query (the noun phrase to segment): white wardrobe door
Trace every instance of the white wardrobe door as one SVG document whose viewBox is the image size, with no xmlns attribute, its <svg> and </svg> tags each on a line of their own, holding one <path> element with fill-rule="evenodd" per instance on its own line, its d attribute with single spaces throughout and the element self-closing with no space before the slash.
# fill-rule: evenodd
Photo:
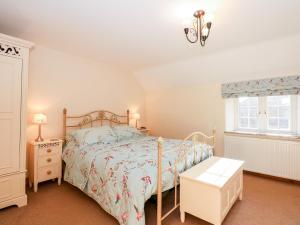
<svg viewBox="0 0 300 225">
<path fill-rule="evenodd" d="M 7 57 L 0 55 L 0 175 L 8 173 L 15 172 L 19 170 L 19 161 L 20 163 L 19 154 L 20 148 L 19 144 L 20 140 L 20 113 L 21 105 L 22 71 L 22 60 L 10 57 Z"/>
</svg>

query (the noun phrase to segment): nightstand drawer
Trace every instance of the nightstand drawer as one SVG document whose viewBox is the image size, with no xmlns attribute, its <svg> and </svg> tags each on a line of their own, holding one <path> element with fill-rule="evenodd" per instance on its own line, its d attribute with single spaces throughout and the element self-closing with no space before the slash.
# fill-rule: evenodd
<svg viewBox="0 0 300 225">
<path fill-rule="evenodd" d="M 55 164 L 53 165 L 40 168 L 38 168 L 38 180 L 39 182 L 44 181 L 58 177 L 59 173 L 59 168 L 61 167 L 57 164 Z"/>
<path fill-rule="evenodd" d="M 45 156 L 58 154 L 61 148 L 60 146 L 53 146 L 49 147 L 39 148 L 38 151 L 39 156 Z"/>
<path fill-rule="evenodd" d="M 38 163 L 38 168 L 44 167 L 45 166 L 49 166 L 60 162 L 61 158 L 61 155 L 59 154 L 56 154 L 52 155 L 45 155 L 39 156 Z"/>
</svg>

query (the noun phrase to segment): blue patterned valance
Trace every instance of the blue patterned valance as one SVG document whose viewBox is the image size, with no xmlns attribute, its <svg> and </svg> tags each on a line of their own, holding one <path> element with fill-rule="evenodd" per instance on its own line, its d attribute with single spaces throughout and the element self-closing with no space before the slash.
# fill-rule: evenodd
<svg viewBox="0 0 300 225">
<path fill-rule="evenodd" d="M 267 79 L 255 80 L 238 82 L 234 83 L 230 83 L 222 84 L 222 98 L 234 98 L 246 96 L 252 97 L 257 96 L 263 96 L 286 95 L 300 95 L 300 76 L 289 76 L 287 77 L 273 78 Z"/>
</svg>

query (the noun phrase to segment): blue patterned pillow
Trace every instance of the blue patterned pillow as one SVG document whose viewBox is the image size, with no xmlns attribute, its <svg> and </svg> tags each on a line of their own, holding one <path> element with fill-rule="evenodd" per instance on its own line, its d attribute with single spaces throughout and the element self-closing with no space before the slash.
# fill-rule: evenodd
<svg viewBox="0 0 300 225">
<path fill-rule="evenodd" d="M 81 147 L 97 143 L 102 144 L 112 144 L 117 142 L 118 138 L 109 126 L 103 126 L 101 127 L 87 128 L 75 130 L 70 132 L 69 135 L 76 143 L 79 147 Z"/>
<path fill-rule="evenodd" d="M 118 138 L 118 141 L 129 139 L 135 138 L 143 135 L 135 128 L 127 125 L 119 125 L 121 126 L 116 126 L 112 128 L 113 132 L 115 133 Z"/>
</svg>

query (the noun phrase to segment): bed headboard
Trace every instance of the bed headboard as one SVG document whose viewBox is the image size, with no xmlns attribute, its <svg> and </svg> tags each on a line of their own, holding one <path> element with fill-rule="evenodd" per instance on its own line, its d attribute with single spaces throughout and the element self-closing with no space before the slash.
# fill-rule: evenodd
<svg viewBox="0 0 300 225">
<path fill-rule="evenodd" d="M 63 139 L 65 142 L 68 129 L 79 129 L 89 127 L 102 126 L 104 122 L 105 122 L 111 126 L 116 125 L 124 124 L 129 125 L 129 110 L 127 110 L 127 114 L 125 115 L 120 115 L 104 110 L 99 110 L 87 113 L 83 115 L 75 116 L 70 116 L 67 114 L 67 110 L 65 107 L 63 110 Z"/>
</svg>

